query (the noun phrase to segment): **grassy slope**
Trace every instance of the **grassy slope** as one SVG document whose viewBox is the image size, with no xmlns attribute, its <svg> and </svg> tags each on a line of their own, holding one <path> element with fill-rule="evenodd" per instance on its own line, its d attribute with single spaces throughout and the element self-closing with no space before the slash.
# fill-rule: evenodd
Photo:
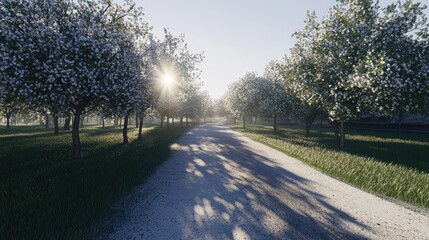
<svg viewBox="0 0 429 240">
<path fill-rule="evenodd" d="M 0 236 L 12 239 L 32 238 L 43 239 L 63 239 L 66 235 L 68 239 L 80 239 L 87 234 L 86 230 L 99 220 L 108 209 L 110 204 L 137 185 L 161 163 L 169 156 L 170 152 L 169 146 L 188 130 L 187 128 L 175 127 L 169 130 L 157 128 L 146 128 L 142 142 L 133 141 L 138 133 L 135 129 L 130 129 L 129 135 L 132 142 L 127 145 L 121 145 L 122 137 L 121 130 L 114 128 L 101 129 L 93 127 L 83 130 L 81 136 L 82 147 L 84 160 L 80 162 L 71 161 L 71 138 L 70 133 L 63 133 L 58 136 L 53 136 L 52 130 L 47 131 L 36 127 L 22 127 L 8 130 L 0 127 Z"/>
<path fill-rule="evenodd" d="M 295 157 L 312 166 L 317 168 L 331 176 L 370 192 L 400 200 L 420 207 L 429 208 L 429 135 L 414 133 L 395 133 L 368 131 L 347 131 L 346 149 L 342 152 L 338 149 L 331 129 L 322 129 L 312 130 L 312 137 L 304 138 L 304 130 L 299 128 L 281 127 L 278 135 L 272 135 L 272 128 L 268 126 L 256 126 L 248 125 L 248 129 L 244 130 L 237 125 L 231 125 L 233 129 L 241 132 L 246 136 L 284 152 L 289 155 Z"/>
</svg>

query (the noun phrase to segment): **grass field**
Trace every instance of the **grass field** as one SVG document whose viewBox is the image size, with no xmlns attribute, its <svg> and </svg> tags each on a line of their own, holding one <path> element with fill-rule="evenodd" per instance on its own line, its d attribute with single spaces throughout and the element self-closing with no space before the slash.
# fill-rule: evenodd
<svg viewBox="0 0 429 240">
<path fill-rule="evenodd" d="M 0 132 L 0 239 L 79 239 L 91 237 L 91 228 L 97 224 L 108 212 L 110 204 L 118 199 L 142 181 L 161 163 L 168 158 L 170 151 L 170 145 L 189 129 L 182 127 L 173 127 L 168 130 L 155 127 L 145 128 L 142 142 L 133 141 L 137 138 L 137 131 L 131 127 L 129 134 L 131 143 L 127 145 L 121 144 L 122 140 L 121 130 L 113 127 L 103 129 L 96 127 L 89 127 L 82 130 L 81 135 L 83 156 L 84 160 L 79 162 L 71 161 L 71 137 L 69 132 L 54 136 L 51 130 L 47 130 L 37 127 L 14 127 L 8 130 L 3 127 Z"/>
<path fill-rule="evenodd" d="M 279 127 L 277 135 L 272 134 L 272 126 L 247 125 L 247 129 L 243 130 L 240 124 L 230 126 L 235 130 L 252 139 L 277 149 L 310 165 L 333 177 L 353 185 L 364 190 L 378 195 L 395 199 L 420 207 L 429 208 L 429 134 L 385 132 L 354 130 L 346 130 L 346 148 L 342 151 L 338 149 L 332 129 L 318 129 L 312 130 L 312 137 L 304 137 L 304 129 L 296 127 Z"/>
</svg>

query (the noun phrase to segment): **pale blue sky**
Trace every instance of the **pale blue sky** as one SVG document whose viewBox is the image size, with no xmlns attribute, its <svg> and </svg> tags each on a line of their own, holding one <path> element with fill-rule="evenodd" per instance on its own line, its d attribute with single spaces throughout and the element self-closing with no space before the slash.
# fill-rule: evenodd
<svg viewBox="0 0 429 240">
<path fill-rule="evenodd" d="M 293 45 L 294 41 L 290 34 L 303 27 L 307 10 L 314 11 L 321 18 L 336 1 L 332 0 L 301 0 L 297 1 L 287 0 L 234 0 L 218 0 L 212 1 L 204 0 L 136 0 L 138 5 L 144 8 L 147 22 L 154 27 L 154 32 L 158 37 L 162 37 L 163 28 L 168 28 L 174 35 L 183 34 L 190 50 L 194 52 L 204 52 L 205 60 L 199 67 L 202 71 L 201 79 L 204 83 L 203 88 L 208 90 L 211 96 L 216 98 L 221 97 L 226 90 L 228 85 L 249 71 L 255 71 L 262 74 L 267 63 L 274 59 L 282 59 Z M 381 6 L 394 1 L 382 0 Z M 429 0 L 421 1 L 427 4 Z"/>
</svg>

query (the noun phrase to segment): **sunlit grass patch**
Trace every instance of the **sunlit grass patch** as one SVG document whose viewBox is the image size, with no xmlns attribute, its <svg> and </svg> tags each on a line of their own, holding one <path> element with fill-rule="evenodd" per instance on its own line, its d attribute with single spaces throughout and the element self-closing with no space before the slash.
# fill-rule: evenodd
<svg viewBox="0 0 429 240">
<path fill-rule="evenodd" d="M 0 129 L 0 238 L 13 239 L 74 239 L 91 238 L 91 234 L 88 230 L 103 217 L 111 204 L 144 180 L 158 165 L 168 158 L 171 151 L 170 147 L 188 128 L 174 127 L 169 130 L 151 127 L 144 129 L 143 142 L 134 141 L 137 137 L 137 129 L 130 128 L 129 136 L 132 143 L 126 145 L 122 144 L 122 137 L 121 130 L 116 128 L 107 128 L 89 127 L 82 130 L 81 135 L 83 158 L 81 162 L 71 161 L 71 137 L 69 132 L 54 137 L 52 131 L 33 127 L 29 128 L 17 127 L 9 130 Z"/>
<path fill-rule="evenodd" d="M 239 125 L 231 125 L 232 128 L 257 141 L 284 152 L 336 178 L 369 192 L 403 201 L 420 207 L 429 208 L 429 138 L 428 134 L 361 131 L 348 131 L 345 150 L 339 150 L 336 144 L 332 129 L 314 129 L 311 137 L 304 137 L 304 130 L 296 127 L 281 127 L 278 135 L 272 134 L 272 129 L 268 126 L 260 126 L 248 125 L 246 130 L 241 129 Z"/>
</svg>

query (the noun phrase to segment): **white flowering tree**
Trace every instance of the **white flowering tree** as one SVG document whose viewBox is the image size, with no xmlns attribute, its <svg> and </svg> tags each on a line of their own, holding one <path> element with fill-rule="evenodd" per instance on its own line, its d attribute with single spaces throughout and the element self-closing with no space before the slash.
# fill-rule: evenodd
<svg viewBox="0 0 429 240">
<path fill-rule="evenodd" d="M 286 90 L 290 95 L 290 111 L 292 116 L 305 124 L 305 135 L 310 136 L 310 129 L 318 113 L 323 100 L 322 93 L 327 86 L 324 85 L 324 80 L 318 72 L 317 59 L 317 52 L 314 50 L 317 43 L 318 32 L 321 24 L 317 22 L 315 13 L 309 13 L 307 15 L 306 24 L 304 28 L 293 35 L 297 38 L 297 42 L 291 50 L 291 54 L 289 57 L 285 57 L 281 67 L 281 72 Z"/>
<path fill-rule="evenodd" d="M 423 10 L 427 7 L 415 2 L 408 1 L 403 4 L 398 2 L 390 5 L 384 9 L 382 15 L 379 19 L 372 35 L 372 46 L 365 58 L 356 68 L 356 72 L 352 79 L 354 84 L 369 95 L 368 109 L 372 112 L 387 116 L 396 116 L 399 122 L 398 126 L 399 130 L 404 117 L 411 113 L 422 113 L 427 114 L 428 107 L 427 102 L 429 94 L 429 51 L 427 39 L 429 26 L 427 22 L 427 18 Z"/>
<path fill-rule="evenodd" d="M 261 96 L 258 88 L 261 78 L 257 76 L 257 74 L 253 72 L 249 72 L 237 81 L 231 84 L 228 88 L 227 95 L 226 93 L 227 108 L 234 114 L 241 116 L 243 120 L 243 128 L 247 127 L 246 126 L 246 118 L 250 116 L 256 115 L 260 110 L 259 105 L 259 101 Z"/>
<path fill-rule="evenodd" d="M 59 64 L 63 57 L 63 37 L 60 31 L 66 20 L 61 15 L 61 11 L 67 11 L 68 7 L 66 2 L 42 1 L 18 1 L 10 0 L 8 1 L 3 1 L 0 7 L 0 14 L 4 17 L 1 23 L 1 54 L 0 59 L 2 67 L 1 70 L 4 77 L 2 84 L 8 89 L 9 96 L 13 95 L 14 101 L 19 102 L 34 110 L 43 110 L 44 113 L 49 112 L 53 117 L 56 136 L 58 133 L 58 119 L 60 112 L 67 109 L 67 101 L 66 97 L 63 93 L 64 89 L 61 85 L 61 67 Z"/>
<path fill-rule="evenodd" d="M 195 54 L 188 51 L 187 46 L 184 40 L 184 36 L 175 37 L 165 29 L 165 40 L 157 42 L 156 58 L 154 68 L 151 85 L 154 91 L 155 100 L 154 104 L 161 117 L 161 127 L 165 116 L 167 121 L 167 128 L 169 128 L 169 122 L 170 118 L 180 117 L 182 123 L 183 117 L 190 118 L 190 112 L 194 112 L 194 109 L 188 109 L 194 105 L 188 103 L 194 100 L 195 95 L 201 87 L 201 83 L 197 81 L 200 75 L 197 64 L 201 62 L 203 58 L 202 54 Z"/>
<path fill-rule="evenodd" d="M 277 118 L 281 116 L 285 116 L 292 111 L 291 104 L 291 95 L 284 86 L 280 63 L 276 61 L 271 61 L 267 66 L 265 70 L 264 77 L 260 78 L 259 85 L 258 87 L 260 96 L 259 105 L 259 112 L 264 114 L 273 118 L 273 129 L 274 133 L 277 133 Z"/>
<path fill-rule="evenodd" d="M 134 96 L 132 90 L 135 86 L 135 56 L 133 49 L 135 37 L 143 34 L 147 30 L 146 25 L 141 19 L 142 13 L 141 9 L 136 9 L 132 3 L 128 2 L 124 5 L 112 5 L 110 1 L 53 1 L 30 0 L 26 1 L 9 0 L 1 2 L 0 11 L 6 21 L 1 21 L 2 27 L 1 45 L 2 53 L 0 60 L 2 64 L 1 72 L 5 77 L 2 81 L 14 91 L 18 99 L 22 99 L 29 106 L 38 106 L 49 108 L 54 105 L 60 109 L 70 110 L 74 116 L 72 135 L 73 141 L 73 159 L 80 160 L 81 154 L 79 132 L 79 123 L 82 115 L 94 109 L 104 102 L 126 102 Z"/>
</svg>

